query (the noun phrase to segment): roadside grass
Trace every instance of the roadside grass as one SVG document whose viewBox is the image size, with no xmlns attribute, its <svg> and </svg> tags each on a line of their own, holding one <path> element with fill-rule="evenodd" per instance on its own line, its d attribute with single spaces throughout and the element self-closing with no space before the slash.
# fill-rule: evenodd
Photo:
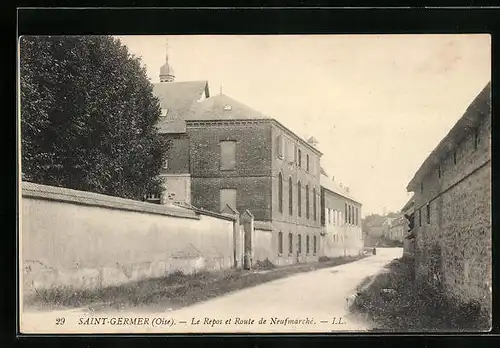
<svg viewBox="0 0 500 348">
<path fill-rule="evenodd" d="M 256 263 L 254 269 L 248 270 L 234 269 L 208 272 L 204 271 L 191 274 L 185 274 L 181 272 L 175 272 L 164 277 L 133 282 L 117 286 L 111 286 L 96 290 L 76 290 L 69 287 L 61 287 L 48 290 L 37 290 L 36 294 L 24 300 L 24 305 L 28 310 L 61 309 L 88 307 L 92 310 L 97 311 L 113 309 L 118 310 L 129 308 L 139 309 L 156 312 L 176 309 L 223 295 L 235 291 L 255 286 L 263 283 L 297 274 L 335 266 L 359 260 L 367 256 L 354 256 L 330 258 L 322 258 L 318 263 L 302 263 L 286 266 L 276 266 L 268 260 Z"/>
<path fill-rule="evenodd" d="M 490 327 L 490 321 L 485 315 L 481 313 L 477 305 L 471 304 L 461 304 L 444 297 L 438 289 L 430 284 L 415 284 L 413 280 L 411 260 L 403 256 L 403 258 L 394 260 L 387 266 L 385 271 L 372 278 L 365 279 L 358 289 L 358 295 L 351 307 L 352 313 L 362 315 L 372 321 L 375 327 L 374 331 L 428 332 L 451 331 L 488 331 Z"/>
</svg>

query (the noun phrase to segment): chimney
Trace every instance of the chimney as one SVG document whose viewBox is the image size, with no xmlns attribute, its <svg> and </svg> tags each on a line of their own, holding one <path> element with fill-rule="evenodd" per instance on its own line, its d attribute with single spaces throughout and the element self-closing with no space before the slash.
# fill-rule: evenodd
<svg viewBox="0 0 500 348">
<path fill-rule="evenodd" d="M 346 186 L 345 189 L 348 194 L 350 190 L 349 187 Z"/>
<path fill-rule="evenodd" d="M 335 178 L 336 177 L 332 176 L 332 181 L 335 182 Z"/>
</svg>

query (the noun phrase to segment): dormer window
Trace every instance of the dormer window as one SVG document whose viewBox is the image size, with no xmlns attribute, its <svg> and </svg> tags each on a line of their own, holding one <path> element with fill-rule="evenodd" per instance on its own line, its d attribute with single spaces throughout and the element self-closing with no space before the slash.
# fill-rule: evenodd
<svg viewBox="0 0 500 348">
<path fill-rule="evenodd" d="M 224 106 L 224 111 L 228 111 L 232 110 L 232 106 L 228 104 Z"/>
<path fill-rule="evenodd" d="M 168 109 L 164 108 L 162 108 L 161 112 L 161 116 L 164 117 L 166 117 L 168 113 Z"/>
</svg>

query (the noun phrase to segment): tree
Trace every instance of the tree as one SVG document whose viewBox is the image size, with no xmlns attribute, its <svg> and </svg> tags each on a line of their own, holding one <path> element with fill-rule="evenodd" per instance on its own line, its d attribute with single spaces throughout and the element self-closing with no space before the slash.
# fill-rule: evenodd
<svg viewBox="0 0 500 348">
<path fill-rule="evenodd" d="M 169 144 L 157 132 L 156 125 L 161 114 L 159 102 L 152 92 L 152 87 L 139 58 L 132 56 L 119 40 L 109 36 L 63 36 L 49 37 L 22 37 L 20 41 L 21 149 L 23 179 L 38 183 L 82 190 L 133 199 L 142 199 L 146 194 L 160 192 L 161 183 L 159 173 Z"/>
</svg>

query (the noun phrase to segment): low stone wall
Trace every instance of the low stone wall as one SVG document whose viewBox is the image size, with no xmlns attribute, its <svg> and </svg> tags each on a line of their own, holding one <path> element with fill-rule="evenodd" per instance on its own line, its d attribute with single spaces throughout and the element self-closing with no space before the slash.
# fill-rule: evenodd
<svg viewBox="0 0 500 348">
<path fill-rule="evenodd" d="M 236 219 L 228 216 L 173 206 L 158 205 L 85 192 L 24 182 L 22 188 L 20 231 L 20 266 L 22 270 L 22 291 L 28 295 L 36 290 L 62 286 L 82 289 L 106 287 L 142 279 L 160 277 L 175 271 L 190 273 L 200 270 L 214 270 L 234 267 L 234 231 Z"/>
</svg>

